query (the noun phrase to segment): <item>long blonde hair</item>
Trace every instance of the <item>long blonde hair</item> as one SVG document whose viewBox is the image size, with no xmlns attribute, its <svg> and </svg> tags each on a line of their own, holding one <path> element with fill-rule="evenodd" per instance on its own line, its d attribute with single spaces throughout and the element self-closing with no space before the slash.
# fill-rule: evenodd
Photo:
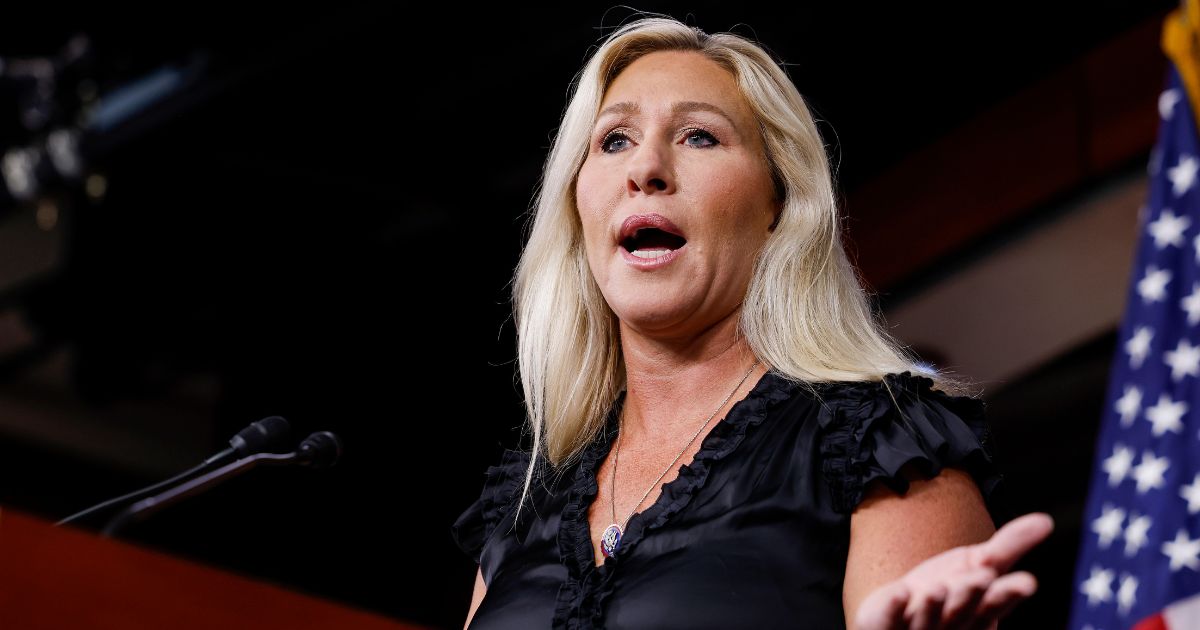
<svg viewBox="0 0 1200 630">
<path fill-rule="evenodd" d="M 606 416 L 626 383 L 616 318 L 591 275 L 574 195 L 575 182 L 589 147 L 589 138 L 605 91 L 618 74 L 637 58 L 654 51 L 697 51 L 729 71 L 757 117 L 778 196 L 784 199 L 782 212 L 756 263 L 742 309 L 739 330 L 754 353 L 780 376 L 805 385 L 811 382 L 881 380 L 885 373 L 911 371 L 928 376 L 945 392 L 960 393 L 966 386 L 960 379 L 924 366 L 876 320 L 863 283 L 843 250 L 839 212 L 828 157 L 810 110 L 785 71 L 758 44 L 732 33 L 709 34 L 668 17 L 641 17 L 615 30 L 595 51 L 573 81 L 573 91 L 549 153 L 526 228 L 527 242 L 515 272 L 513 300 L 518 342 L 518 363 L 527 414 L 525 430 L 532 434 L 533 450 L 517 509 L 526 499 L 540 455 L 561 471 L 601 432 Z"/>
</svg>

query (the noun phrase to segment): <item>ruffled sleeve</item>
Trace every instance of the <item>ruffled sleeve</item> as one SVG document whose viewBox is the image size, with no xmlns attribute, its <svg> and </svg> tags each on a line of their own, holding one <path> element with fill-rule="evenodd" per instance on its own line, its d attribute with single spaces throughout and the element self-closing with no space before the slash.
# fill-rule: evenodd
<svg viewBox="0 0 1200 630">
<path fill-rule="evenodd" d="M 452 537 L 461 550 L 479 564 L 483 548 L 497 526 L 517 500 L 530 459 L 530 453 L 506 448 L 499 464 L 487 467 L 481 494 L 456 520 L 451 527 Z"/>
<path fill-rule="evenodd" d="M 907 372 L 885 375 L 891 393 L 879 382 L 837 382 L 824 390 L 820 413 L 822 472 L 830 491 L 834 510 L 843 514 L 851 514 L 864 499 L 864 489 L 877 478 L 902 496 L 910 485 L 900 469 L 911 462 L 925 478 L 934 478 L 946 466 L 962 467 L 972 475 L 991 510 L 991 495 L 1004 479 L 994 460 L 992 439 L 986 417 L 986 404 L 981 400 L 964 396 L 955 396 L 933 389 L 932 378 Z"/>
</svg>

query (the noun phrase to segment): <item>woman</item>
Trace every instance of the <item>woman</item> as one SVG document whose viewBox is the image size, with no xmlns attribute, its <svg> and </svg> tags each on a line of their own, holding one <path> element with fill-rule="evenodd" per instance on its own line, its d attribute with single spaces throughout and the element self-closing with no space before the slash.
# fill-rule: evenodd
<svg viewBox="0 0 1200 630">
<path fill-rule="evenodd" d="M 731 34 L 709 35 L 669 18 L 651 17 L 627 24 L 605 40 L 581 73 L 548 159 L 529 237 L 516 274 L 514 295 L 519 358 L 534 453 L 512 450 L 487 471 L 483 492 L 451 529 L 459 546 L 480 563 L 467 624 L 473 628 L 836 628 L 988 628 L 1037 587 L 1032 574 L 1007 572 L 1020 556 L 1050 533 L 1046 514 L 1023 515 L 996 533 L 985 500 L 1001 478 L 991 458 L 983 405 L 952 378 L 924 369 L 875 322 L 866 296 L 841 247 L 837 208 L 824 146 L 806 106 L 787 75 L 759 46 Z"/>
</svg>

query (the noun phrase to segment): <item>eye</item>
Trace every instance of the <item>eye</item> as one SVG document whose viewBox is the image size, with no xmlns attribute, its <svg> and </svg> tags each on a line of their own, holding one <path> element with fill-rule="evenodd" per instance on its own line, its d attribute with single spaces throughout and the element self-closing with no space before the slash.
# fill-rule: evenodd
<svg viewBox="0 0 1200 630">
<path fill-rule="evenodd" d="M 713 135 L 703 129 L 693 128 L 688 130 L 686 138 L 687 139 L 694 137 L 699 137 L 706 138 L 712 142 L 708 145 L 704 145 L 704 147 L 710 146 L 714 146 L 719 143 Z M 697 146 L 696 144 L 691 146 Z"/>
<path fill-rule="evenodd" d="M 628 140 L 623 132 L 613 130 L 606 135 L 600 143 L 600 150 L 605 153 L 610 153 L 608 147 L 611 140 L 621 138 Z"/>
</svg>

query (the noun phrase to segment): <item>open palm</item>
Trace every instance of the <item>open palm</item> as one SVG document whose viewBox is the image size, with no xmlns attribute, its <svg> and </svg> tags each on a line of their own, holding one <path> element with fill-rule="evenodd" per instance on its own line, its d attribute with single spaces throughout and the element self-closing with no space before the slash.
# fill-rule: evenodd
<svg viewBox="0 0 1200 630">
<path fill-rule="evenodd" d="M 1020 602 L 1036 592 L 1037 581 L 1031 573 L 1024 571 L 1008 573 L 1009 569 L 1027 552 L 1047 537 L 1053 528 L 1053 519 L 1046 513 L 1031 513 L 1012 520 L 997 531 L 986 541 L 977 544 L 956 547 L 929 558 L 917 565 L 902 577 L 873 591 L 863 600 L 855 619 L 854 630 L 985 630 L 992 628 Z"/>
</svg>

